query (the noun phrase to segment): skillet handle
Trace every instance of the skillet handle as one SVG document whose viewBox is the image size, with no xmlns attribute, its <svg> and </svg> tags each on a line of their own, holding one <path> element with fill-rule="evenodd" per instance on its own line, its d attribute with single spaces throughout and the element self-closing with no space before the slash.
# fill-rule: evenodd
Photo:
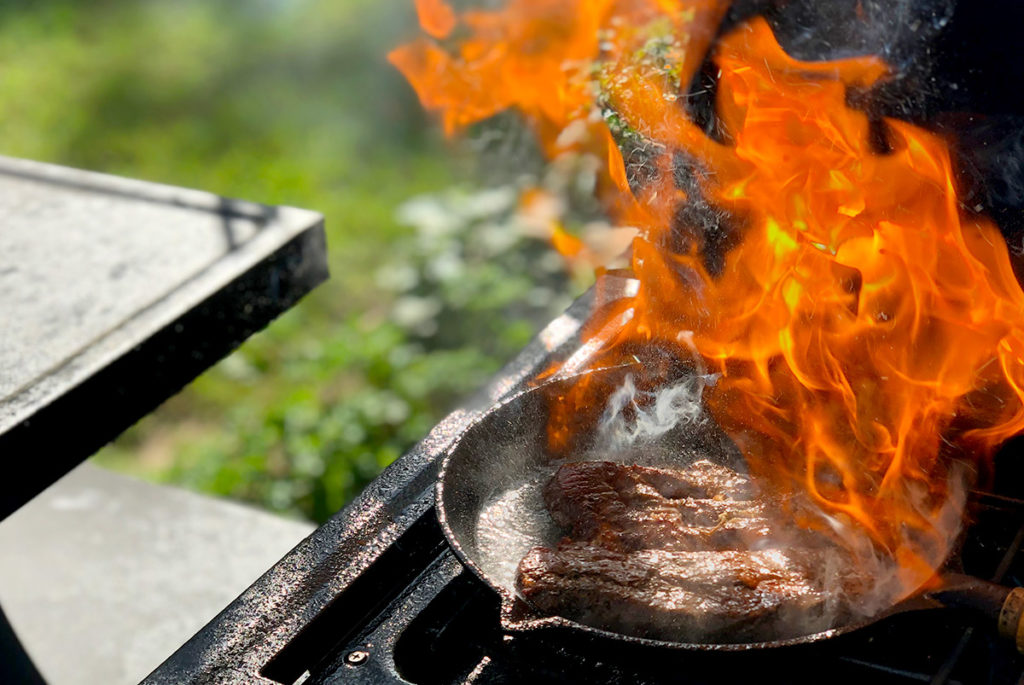
<svg viewBox="0 0 1024 685">
<path fill-rule="evenodd" d="M 1024 588 L 1018 587 L 1011 590 L 1002 604 L 998 618 L 998 631 L 1001 636 L 1015 642 L 1018 652 L 1024 654 Z"/>
<path fill-rule="evenodd" d="M 985 616 L 996 623 L 1000 636 L 1015 644 L 1018 651 L 1024 655 L 1024 588 L 1010 588 L 974 577 L 958 574 L 946 574 L 942 579 L 942 586 L 926 595 L 948 607 L 967 609 Z"/>
</svg>

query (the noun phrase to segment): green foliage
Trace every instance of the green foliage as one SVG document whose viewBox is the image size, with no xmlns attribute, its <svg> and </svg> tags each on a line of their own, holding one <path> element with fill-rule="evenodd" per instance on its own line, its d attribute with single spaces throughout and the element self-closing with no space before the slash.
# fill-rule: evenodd
<svg viewBox="0 0 1024 685">
<path fill-rule="evenodd" d="M 516 227 L 511 211 L 514 194 L 507 189 L 446 191 L 465 175 L 466 161 L 442 144 L 405 83 L 384 61 L 386 50 L 411 32 L 412 2 L 303 0 L 238 3 L 225 0 L 99 0 L 89 3 L 47 0 L 17 0 L 0 5 L 0 152 L 209 190 L 228 196 L 314 208 L 326 214 L 332 280 L 99 455 L 100 462 L 145 477 L 257 503 L 274 510 L 324 520 L 418 439 L 462 397 L 471 392 L 527 341 L 538 325 L 566 304 L 567 285 L 556 256 Z"/>
</svg>

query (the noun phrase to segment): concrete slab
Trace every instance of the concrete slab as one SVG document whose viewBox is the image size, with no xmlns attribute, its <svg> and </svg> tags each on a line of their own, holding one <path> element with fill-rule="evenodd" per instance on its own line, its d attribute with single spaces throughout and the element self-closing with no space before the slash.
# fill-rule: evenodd
<svg viewBox="0 0 1024 685">
<path fill-rule="evenodd" d="M 315 528 L 312 524 L 287 520 L 233 503 L 134 480 L 84 463 L 0 524 L 0 604 L 39 670 L 51 685 L 136 684 Z"/>
</svg>

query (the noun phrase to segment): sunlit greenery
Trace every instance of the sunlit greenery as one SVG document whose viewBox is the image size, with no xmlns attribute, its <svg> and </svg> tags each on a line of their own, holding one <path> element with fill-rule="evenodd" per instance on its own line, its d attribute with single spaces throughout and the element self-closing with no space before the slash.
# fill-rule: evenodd
<svg viewBox="0 0 1024 685">
<path fill-rule="evenodd" d="M 508 193 L 478 189 L 465 182 L 472 163 L 441 140 L 405 85 L 383 59 L 387 49 L 411 31 L 412 0 L 223 0 L 93 0 L 89 3 L 36 0 L 8 0 L 0 5 L 0 153 L 209 190 L 229 196 L 316 209 L 326 214 L 332 280 L 98 456 L 101 463 L 148 478 L 248 500 L 282 512 L 323 520 L 419 438 L 449 409 L 523 345 L 539 323 L 564 304 L 565 281 L 545 247 L 520 235 L 510 223 Z M 404 206 L 409 199 L 426 193 L 435 195 Z"/>
</svg>

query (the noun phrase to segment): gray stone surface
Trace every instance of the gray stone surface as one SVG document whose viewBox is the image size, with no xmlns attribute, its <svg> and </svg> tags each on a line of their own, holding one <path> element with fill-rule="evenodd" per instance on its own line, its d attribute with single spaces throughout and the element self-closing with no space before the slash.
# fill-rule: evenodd
<svg viewBox="0 0 1024 685">
<path fill-rule="evenodd" d="M 53 685 L 137 683 L 314 528 L 311 524 L 286 520 L 232 503 L 140 482 L 84 463 L 0 525 L 0 604 L 45 678 Z"/>
<path fill-rule="evenodd" d="M 125 353 L 154 329 L 182 312 L 152 306 L 174 292 L 182 306 L 217 289 L 282 242 L 282 235 L 296 235 L 322 219 L 315 212 L 287 207 L 271 207 L 225 199 L 212 194 L 10 158 L 0 157 L 0 305 L 0 434 L 69 387 Z"/>
<path fill-rule="evenodd" d="M 327 278 L 323 217 L 312 211 L 237 201 L 202 192 L 0 156 L 0 464 L 12 475 L 0 480 L 0 520 L 152 410 Z"/>
</svg>

